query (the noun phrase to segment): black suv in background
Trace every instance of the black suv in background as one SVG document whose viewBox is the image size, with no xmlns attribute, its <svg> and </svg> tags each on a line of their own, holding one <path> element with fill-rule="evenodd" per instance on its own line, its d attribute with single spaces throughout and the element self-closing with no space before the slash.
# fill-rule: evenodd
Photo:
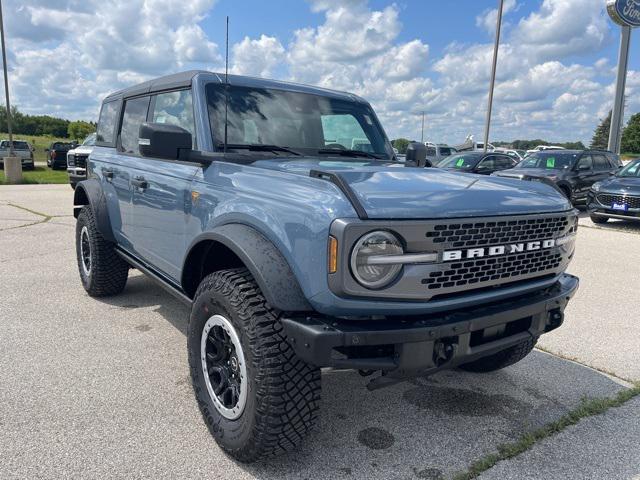
<svg viewBox="0 0 640 480">
<path fill-rule="evenodd" d="M 623 166 L 618 156 L 608 151 L 592 150 L 547 150 L 531 154 L 515 167 L 511 169 L 495 173 L 494 175 L 505 177 L 518 178 L 523 180 L 540 181 L 552 184 L 559 188 L 574 204 L 586 201 L 587 194 L 594 183 L 603 180 L 616 173 Z"/>
<path fill-rule="evenodd" d="M 67 154 L 69 150 L 74 149 L 78 145 L 77 142 L 53 142 L 45 151 L 47 154 L 47 166 L 54 170 L 60 168 L 66 169 L 67 165 Z"/>
<path fill-rule="evenodd" d="M 461 172 L 489 175 L 495 172 L 512 168 L 517 165 L 518 161 L 517 159 L 506 154 L 475 152 L 467 152 L 463 153 L 457 153 L 445 158 L 434 167 Z"/>
</svg>

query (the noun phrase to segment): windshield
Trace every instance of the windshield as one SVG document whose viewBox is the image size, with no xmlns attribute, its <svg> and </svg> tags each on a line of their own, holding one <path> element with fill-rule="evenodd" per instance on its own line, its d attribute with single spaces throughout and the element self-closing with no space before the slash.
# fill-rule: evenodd
<svg viewBox="0 0 640 480">
<path fill-rule="evenodd" d="M 378 158 L 387 160 L 393 157 L 393 153 L 373 112 L 367 104 L 317 95 L 272 89 L 228 86 L 227 143 L 238 145 L 262 145 L 283 147 L 302 153 L 312 155 L 333 150 L 364 152 Z M 206 89 L 208 106 L 213 139 L 219 148 L 224 141 L 225 117 L 225 84 L 209 84 Z"/>
<path fill-rule="evenodd" d="M 570 169 L 578 156 L 578 154 L 573 154 L 553 152 L 539 152 L 530 154 L 514 168 L 533 168 L 559 170 Z"/>
<path fill-rule="evenodd" d="M 93 133 L 86 137 L 82 144 L 84 146 L 93 146 L 95 145 L 96 137 L 96 133 Z"/>
<path fill-rule="evenodd" d="M 636 159 L 623 168 L 616 176 L 623 177 L 640 177 L 640 159 Z"/>
<path fill-rule="evenodd" d="M 13 148 L 17 150 L 28 150 L 29 148 L 28 143 L 24 141 L 13 141 Z M 10 141 L 2 141 L 0 144 L 0 148 L 9 148 Z"/>
<path fill-rule="evenodd" d="M 470 170 L 474 168 L 478 162 L 482 157 L 482 155 L 474 154 L 455 154 L 457 155 L 452 155 L 442 160 L 437 166 L 440 168 L 452 168 L 464 170 Z"/>
</svg>

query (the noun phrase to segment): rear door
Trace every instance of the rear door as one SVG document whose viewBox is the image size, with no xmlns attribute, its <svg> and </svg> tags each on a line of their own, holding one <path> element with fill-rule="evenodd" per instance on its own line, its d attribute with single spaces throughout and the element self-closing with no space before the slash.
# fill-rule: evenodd
<svg viewBox="0 0 640 480">
<path fill-rule="evenodd" d="M 140 156 L 138 152 L 138 125 L 136 130 L 131 132 L 136 140 L 131 142 L 131 147 L 136 153 L 136 167 L 132 181 L 133 203 L 133 240 L 137 255 L 156 269 L 173 280 L 178 281 L 186 248 L 185 230 L 191 205 L 191 184 L 195 175 L 201 167 L 191 163 Z M 191 132 L 195 148 L 196 143 L 191 89 L 157 93 L 152 96 L 147 121 L 177 125 Z"/>
<path fill-rule="evenodd" d="M 574 197 L 584 197 L 594 182 L 595 173 L 593 167 L 593 158 L 591 154 L 584 154 L 577 162 L 574 171 L 575 176 Z"/>
</svg>

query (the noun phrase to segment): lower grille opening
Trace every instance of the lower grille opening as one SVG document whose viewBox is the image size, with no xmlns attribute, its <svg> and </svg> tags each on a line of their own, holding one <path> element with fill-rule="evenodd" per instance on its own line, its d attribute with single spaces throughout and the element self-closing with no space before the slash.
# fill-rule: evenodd
<svg viewBox="0 0 640 480">
<path fill-rule="evenodd" d="M 385 345 L 349 346 L 337 347 L 332 350 L 332 359 L 368 359 L 392 357 L 394 354 L 394 344 L 387 344 Z"/>
<path fill-rule="evenodd" d="M 430 301 L 439 300 L 450 300 L 467 296 L 471 293 L 476 294 L 490 291 L 495 292 L 496 290 L 515 286 L 529 282 L 536 281 L 542 281 L 554 278 L 556 274 L 549 274 L 538 277 L 522 280 L 503 283 L 496 285 L 480 288 L 475 288 L 467 291 L 436 295 L 432 296 Z"/>
<path fill-rule="evenodd" d="M 525 332 L 531 327 L 532 317 L 529 316 L 524 318 L 480 330 L 475 331 L 471 333 L 470 344 L 471 347 L 482 345 L 500 339 L 509 337 L 518 333 Z"/>
</svg>

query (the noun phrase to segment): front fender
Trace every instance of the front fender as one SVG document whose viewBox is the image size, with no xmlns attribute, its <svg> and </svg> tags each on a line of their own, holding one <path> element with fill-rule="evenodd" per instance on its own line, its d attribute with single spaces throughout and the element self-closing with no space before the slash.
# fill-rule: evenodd
<svg viewBox="0 0 640 480">
<path fill-rule="evenodd" d="M 221 243 L 232 251 L 243 263 L 253 276 L 258 284 L 268 303 L 279 310 L 286 311 L 308 311 L 312 310 L 303 293 L 297 280 L 285 258 L 272 242 L 256 230 L 248 226 L 240 224 L 226 224 L 203 233 L 196 238 L 189 247 L 183 269 L 185 273 L 190 252 L 197 245 L 206 239 Z"/>
</svg>

